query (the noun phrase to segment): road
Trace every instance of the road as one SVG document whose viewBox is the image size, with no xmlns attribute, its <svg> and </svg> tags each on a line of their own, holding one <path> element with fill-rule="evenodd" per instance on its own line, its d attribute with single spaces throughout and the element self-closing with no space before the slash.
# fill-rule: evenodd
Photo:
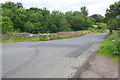
<svg viewBox="0 0 120 80">
<path fill-rule="evenodd" d="M 53 40 L 49 41 L 33 42 L 29 42 L 11 43 L 3 43 L 2 46 L 3 53 L 2 57 L 3 71 L 3 77 L 8 78 L 61 78 L 65 77 L 66 73 L 69 73 L 69 69 L 73 66 L 77 58 L 83 53 L 87 50 L 95 43 L 103 42 L 107 34 L 108 33 L 99 33 L 95 34 L 90 34 L 79 37 L 71 38 L 67 39 Z"/>
</svg>

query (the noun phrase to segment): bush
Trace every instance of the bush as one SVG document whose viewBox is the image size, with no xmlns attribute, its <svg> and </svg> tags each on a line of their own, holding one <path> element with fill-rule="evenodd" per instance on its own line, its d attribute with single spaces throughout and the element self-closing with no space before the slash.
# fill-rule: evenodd
<svg viewBox="0 0 120 80">
<path fill-rule="evenodd" d="M 92 28 L 96 29 L 97 27 L 98 29 L 98 25 L 92 25 Z"/>
<path fill-rule="evenodd" d="M 107 24 L 105 23 L 98 23 L 98 29 L 106 29 L 107 28 Z"/>
<path fill-rule="evenodd" d="M 117 30 L 119 28 L 117 19 L 111 19 L 107 22 L 108 28 L 108 29 L 113 30 Z"/>
<path fill-rule="evenodd" d="M 2 33 L 5 34 L 10 34 L 8 33 L 13 32 L 13 24 L 10 18 L 8 17 L 2 17 Z"/>
<path fill-rule="evenodd" d="M 39 32 L 39 30 L 38 29 L 34 29 L 30 32 L 33 34 L 38 34 Z"/>
<path fill-rule="evenodd" d="M 39 40 L 40 41 L 45 41 L 49 40 L 49 37 L 47 36 L 42 36 L 44 37 L 40 37 Z"/>
<path fill-rule="evenodd" d="M 34 24 L 33 26 L 32 22 L 29 21 L 25 23 L 24 26 L 25 29 L 23 30 L 26 32 L 31 32 L 34 28 Z"/>
<path fill-rule="evenodd" d="M 50 40 L 62 39 L 65 37 L 63 36 L 58 35 L 54 35 L 50 37 Z"/>
</svg>

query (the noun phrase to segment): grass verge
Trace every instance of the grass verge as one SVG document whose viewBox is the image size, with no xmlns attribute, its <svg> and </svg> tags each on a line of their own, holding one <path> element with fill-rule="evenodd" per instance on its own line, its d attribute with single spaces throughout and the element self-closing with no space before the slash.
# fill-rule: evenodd
<svg viewBox="0 0 120 80">
<path fill-rule="evenodd" d="M 107 38 L 100 48 L 98 52 L 100 55 L 108 57 L 112 59 L 112 60 L 120 63 L 119 56 L 120 58 L 120 48 L 119 43 L 118 32 L 116 32 L 118 31 L 114 32 L 111 34 L 109 34 Z"/>
<path fill-rule="evenodd" d="M 59 35 L 55 35 L 50 37 L 46 36 L 42 37 L 31 38 L 19 37 L 7 37 L 0 39 L 0 42 L 5 43 L 18 42 L 28 42 L 41 41 L 45 41 L 52 40 L 63 39 L 68 38 L 77 37 L 83 35 L 88 34 L 88 32 L 82 32 L 82 33 L 71 35 L 65 36 Z"/>
</svg>

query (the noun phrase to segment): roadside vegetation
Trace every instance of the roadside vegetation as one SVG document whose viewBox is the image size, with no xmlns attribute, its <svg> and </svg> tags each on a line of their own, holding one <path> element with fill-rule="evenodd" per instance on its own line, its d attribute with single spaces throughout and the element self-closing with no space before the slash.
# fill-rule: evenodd
<svg viewBox="0 0 120 80">
<path fill-rule="evenodd" d="M 48 36 L 42 37 L 29 38 L 21 37 L 11 37 L 12 34 L 12 36 L 21 35 L 38 34 L 45 34 L 63 32 L 72 31 L 76 31 L 87 30 L 91 33 L 105 32 L 107 29 L 107 25 L 105 19 L 105 17 L 99 14 L 94 14 L 90 16 L 88 16 L 88 10 L 86 6 L 84 6 L 80 7 L 80 11 L 68 11 L 64 13 L 60 11 L 56 10 L 55 10 L 51 12 L 46 8 L 44 7 L 43 9 L 35 7 L 32 7 L 28 9 L 25 9 L 22 3 L 18 2 L 16 3 L 9 1 L 8 2 L 1 4 L 0 5 L 2 8 L 2 20 L 0 23 L 3 26 L 0 26 L 2 30 L 2 34 L 0 34 L 0 36 L 6 36 L 8 37 L 3 37 L 0 42 L 21 42 L 34 41 L 38 41 L 53 40 L 58 39 L 69 38 L 79 36 L 83 34 L 79 33 L 81 34 L 70 35 L 68 36 L 64 36 L 58 35 L 52 36 L 49 38 L 46 37 Z"/>
<path fill-rule="evenodd" d="M 116 31 L 111 34 L 109 34 L 105 41 L 100 48 L 98 52 L 99 52 L 100 55 L 106 56 L 110 58 L 114 61 L 116 61 L 120 63 L 120 61 L 118 57 L 120 57 L 120 47 L 119 43 L 118 32 Z"/>
<path fill-rule="evenodd" d="M 66 36 L 60 35 L 55 35 L 48 37 L 49 36 L 38 37 L 32 38 L 18 37 L 6 37 L 1 39 L 0 42 L 6 43 L 17 42 L 29 42 L 34 41 L 32 42 L 37 41 L 45 41 L 52 40 L 63 39 L 75 37 L 81 36 L 89 33 L 90 32 L 80 32 L 82 33 L 71 35 Z"/>
<path fill-rule="evenodd" d="M 105 56 L 109 57 L 110 58 L 115 61 L 119 62 L 120 64 L 120 35 L 119 37 L 120 33 L 119 35 L 120 31 L 120 11 L 119 13 L 120 9 L 120 0 L 119 2 L 115 2 L 115 3 L 110 5 L 109 8 L 108 10 L 107 8 L 107 11 L 105 15 L 105 18 L 107 22 L 107 28 L 108 28 L 110 33 L 109 34 L 105 42 L 103 43 L 98 52 L 102 55 Z"/>
<path fill-rule="evenodd" d="M 86 6 L 84 6 L 80 7 L 80 11 L 68 11 L 64 13 L 60 11 L 56 10 L 55 10 L 51 12 L 46 8 L 40 9 L 42 8 L 32 7 L 28 9 L 25 9 L 22 3 L 18 2 L 16 3 L 8 1 L 8 2 L 1 4 L 0 5 L 2 8 L 2 22 L 0 22 L 1 25 L 2 23 L 2 35 L 9 35 L 15 33 L 15 34 L 20 33 L 28 33 L 35 34 L 42 33 L 40 34 L 47 33 L 53 33 L 69 31 L 73 31 L 88 30 L 90 28 L 94 28 L 101 29 L 101 25 L 105 27 L 106 27 L 105 17 L 99 14 L 94 14 L 90 16 L 88 16 L 88 10 Z"/>
</svg>

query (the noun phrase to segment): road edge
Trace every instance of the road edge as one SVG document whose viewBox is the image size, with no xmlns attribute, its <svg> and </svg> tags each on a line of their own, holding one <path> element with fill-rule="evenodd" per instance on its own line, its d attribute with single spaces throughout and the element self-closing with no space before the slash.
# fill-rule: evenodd
<svg viewBox="0 0 120 80">
<path fill-rule="evenodd" d="M 90 66 L 89 61 L 95 60 L 94 59 L 98 52 L 98 50 L 102 44 L 102 42 L 100 43 L 95 43 L 90 47 L 92 48 L 90 48 L 86 51 L 80 56 L 76 59 L 78 60 L 72 68 L 72 69 L 69 74 L 68 77 L 69 78 L 80 78 L 80 76 L 82 73 L 82 72 L 86 71 L 89 66 Z"/>
</svg>

